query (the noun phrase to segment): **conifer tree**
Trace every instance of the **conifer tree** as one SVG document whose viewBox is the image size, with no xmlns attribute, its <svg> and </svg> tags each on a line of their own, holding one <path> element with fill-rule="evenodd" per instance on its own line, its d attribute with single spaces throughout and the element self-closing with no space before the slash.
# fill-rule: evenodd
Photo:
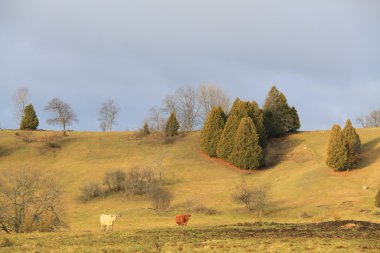
<svg viewBox="0 0 380 253">
<path fill-rule="evenodd" d="M 328 151 L 327 158 L 326 162 L 329 167 L 333 168 L 338 171 L 344 170 L 347 169 L 348 163 L 348 146 L 347 142 L 344 137 L 340 127 L 339 125 L 334 125 L 330 133 L 330 137 L 328 147 Z"/>
<path fill-rule="evenodd" d="M 380 208 L 380 191 L 379 189 L 375 197 L 375 206 L 378 208 Z"/>
<path fill-rule="evenodd" d="M 150 134 L 151 133 L 149 128 L 148 123 L 144 123 L 144 125 L 142 131 L 143 135 L 145 136 Z"/>
<path fill-rule="evenodd" d="M 223 131 L 226 119 L 226 116 L 221 107 L 213 107 L 207 118 L 201 133 L 201 148 L 211 157 L 217 156 L 216 152 L 219 141 Z"/>
<path fill-rule="evenodd" d="M 259 144 L 259 136 L 253 123 L 252 119 L 249 117 L 244 117 L 241 121 L 237 130 L 236 135 L 234 141 L 234 147 L 229 160 L 235 165 L 240 168 L 247 169 L 255 169 L 262 165 L 264 156 L 263 151 Z"/>
<path fill-rule="evenodd" d="M 25 107 L 24 112 L 22 119 L 20 123 L 20 130 L 36 130 L 39 124 L 39 122 L 36 113 L 32 104 L 30 104 Z"/>
<path fill-rule="evenodd" d="M 239 110 L 238 105 L 239 107 L 240 99 L 236 98 L 233 104 L 229 115 L 226 123 L 222 132 L 217 148 L 217 156 L 225 160 L 228 160 L 228 158 L 232 152 L 234 143 L 234 140 L 235 134 L 241 119 L 241 117 L 239 114 Z"/>
<path fill-rule="evenodd" d="M 283 135 L 288 132 L 294 132 L 298 130 L 300 126 L 300 124 L 297 112 L 295 109 L 289 107 L 285 95 L 278 90 L 274 85 L 269 92 L 263 108 L 264 114 L 264 120 L 265 128 L 267 132 L 268 136 L 279 136 Z"/>
<path fill-rule="evenodd" d="M 173 136 L 178 135 L 179 124 L 177 120 L 174 112 L 172 112 L 169 117 L 166 123 L 166 126 L 165 131 L 167 136 Z"/>
<path fill-rule="evenodd" d="M 253 101 L 251 102 L 252 106 L 253 115 L 249 115 L 252 119 L 258 134 L 259 134 L 259 142 L 261 147 L 264 148 L 266 144 L 267 135 L 266 132 L 264 122 L 264 116 L 263 112 L 259 107 L 256 101 Z"/>
<path fill-rule="evenodd" d="M 292 126 L 290 130 L 290 132 L 295 132 L 299 129 L 301 125 L 300 126 L 300 122 L 299 118 L 298 113 L 294 106 L 292 106 L 290 110 L 290 114 L 292 118 Z"/>
<path fill-rule="evenodd" d="M 255 101 L 249 102 L 241 101 L 238 97 L 234 102 L 229 116 L 226 123 L 220 140 L 218 144 L 217 151 L 217 155 L 221 158 L 228 161 L 231 153 L 233 149 L 235 136 L 238 127 L 242 118 L 246 117 L 250 117 L 255 125 L 256 130 L 259 135 L 259 142 L 262 148 L 266 143 L 266 133 L 264 123 L 264 118 L 263 113 L 260 109 L 258 105 Z"/>
<path fill-rule="evenodd" d="M 351 121 L 348 119 L 342 132 L 343 135 L 347 143 L 348 147 L 348 167 L 351 168 L 354 166 L 358 158 L 359 151 L 361 146 L 361 142 L 359 137 L 352 125 Z"/>
</svg>

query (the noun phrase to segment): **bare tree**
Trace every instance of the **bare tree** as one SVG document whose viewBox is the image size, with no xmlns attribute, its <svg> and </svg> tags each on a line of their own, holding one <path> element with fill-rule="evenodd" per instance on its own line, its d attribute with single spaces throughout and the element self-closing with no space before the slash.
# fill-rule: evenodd
<svg viewBox="0 0 380 253">
<path fill-rule="evenodd" d="M 172 95 L 167 96 L 164 101 L 165 107 L 166 112 L 171 113 L 175 113 L 177 119 L 179 123 L 181 130 L 186 131 L 190 131 L 194 129 L 198 125 L 199 121 L 199 114 L 200 110 L 197 101 L 197 93 L 195 89 L 187 86 L 188 87 L 182 87 L 176 90 L 176 92 Z"/>
<path fill-rule="evenodd" d="M 172 113 L 176 113 L 177 105 L 177 98 L 176 94 L 174 95 L 167 95 L 164 100 L 164 110 L 170 115 Z"/>
<path fill-rule="evenodd" d="M 147 120 L 148 123 L 150 128 L 153 130 L 158 131 L 162 131 L 165 127 L 166 120 L 162 114 L 163 113 L 163 109 L 157 106 L 154 106 L 149 109 L 149 116 Z"/>
<path fill-rule="evenodd" d="M 262 187 L 258 187 L 253 190 L 253 196 L 254 204 L 252 207 L 252 209 L 256 211 L 257 219 L 259 222 L 264 214 L 264 211 L 266 207 L 267 203 L 267 193 L 268 187 L 264 186 L 260 186 Z"/>
<path fill-rule="evenodd" d="M 22 121 L 21 120 L 24 115 L 24 110 L 26 106 L 26 105 L 30 103 L 29 95 L 29 91 L 28 88 L 24 87 L 21 87 L 17 89 L 13 96 L 13 101 L 15 105 L 16 109 L 15 112 L 15 116 L 18 121 Z"/>
<path fill-rule="evenodd" d="M 368 128 L 371 127 L 380 127 L 380 109 L 376 110 L 373 110 L 370 114 L 365 116 L 361 116 L 356 119 L 356 121 L 362 125 L 362 127 Z"/>
<path fill-rule="evenodd" d="M 118 114 L 120 110 L 121 109 L 116 106 L 115 101 L 111 99 L 104 103 L 103 103 L 98 113 L 98 119 L 100 122 L 100 127 L 103 131 L 107 131 L 111 132 L 113 127 L 116 123 L 116 119 Z"/>
<path fill-rule="evenodd" d="M 0 205 L 2 209 L 0 220 L 0 228 L 7 232 L 13 231 L 17 233 L 38 230 L 43 230 L 48 231 L 64 224 L 59 217 L 59 199 L 61 192 L 58 186 L 52 178 L 47 176 L 43 177 L 37 171 L 25 169 L 17 169 L 15 170 L 9 170 L 3 173 L 0 178 Z"/>
<path fill-rule="evenodd" d="M 249 185 L 243 180 L 241 184 L 236 186 L 236 188 L 231 197 L 234 202 L 244 204 L 247 209 L 254 211 L 257 215 L 257 219 L 260 220 L 264 213 L 267 203 L 267 192 L 269 187 L 267 186 L 262 186 L 254 187 Z"/>
<path fill-rule="evenodd" d="M 359 123 L 360 123 L 363 128 L 367 127 L 366 126 L 366 117 L 364 116 L 360 116 L 355 120 Z"/>
<path fill-rule="evenodd" d="M 375 110 L 371 112 L 367 117 L 366 123 L 367 127 L 379 127 L 380 125 L 380 110 Z"/>
<path fill-rule="evenodd" d="M 53 98 L 52 100 L 48 102 L 48 104 L 45 108 L 46 111 L 50 111 L 54 114 L 53 118 L 47 120 L 47 123 L 51 125 L 60 125 L 62 126 L 64 135 L 66 135 L 66 126 L 70 125 L 74 122 L 78 122 L 77 116 L 76 115 L 70 106 L 70 105 L 62 101 L 58 98 Z"/>
<path fill-rule="evenodd" d="M 197 98 L 201 108 L 201 115 L 202 121 L 205 121 L 209 113 L 213 107 L 217 106 L 221 106 L 222 109 L 227 113 L 229 109 L 230 103 L 230 99 L 226 92 L 216 85 L 206 84 L 201 84 L 199 87 L 198 93 L 198 97 Z"/>
</svg>

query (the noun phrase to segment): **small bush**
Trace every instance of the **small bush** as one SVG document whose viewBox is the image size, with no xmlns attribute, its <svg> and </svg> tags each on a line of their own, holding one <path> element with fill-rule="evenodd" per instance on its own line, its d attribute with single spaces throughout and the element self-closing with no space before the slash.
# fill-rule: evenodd
<svg viewBox="0 0 380 253">
<path fill-rule="evenodd" d="M 142 195 L 151 191 L 151 189 L 155 187 L 157 183 L 157 180 L 155 179 L 153 170 L 149 168 L 136 168 L 131 170 L 128 174 L 126 178 L 125 184 L 124 186 L 126 194 L 131 195 Z"/>
<path fill-rule="evenodd" d="M 263 186 L 259 187 L 254 187 L 250 186 L 244 181 L 239 185 L 237 186 L 231 197 L 236 203 L 239 203 L 244 204 L 247 209 L 254 211 L 257 213 L 257 218 L 260 219 L 264 212 L 264 208 L 266 207 L 267 201 L 267 190 L 268 188 Z"/>
<path fill-rule="evenodd" d="M 106 184 L 108 186 L 109 192 L 115 193 L 116 192 L 124 191 L 125 189 L 126 173 L 120 170 L 118 170 L 111 172 L 107 172 L 104 177 L 104 184 Z"/>
<path fill-rule="evenodd" d="M 152 205 L 155 210 L 168 210 L 170 206 L 170 204 L 173 198 L 172 194 L 167 190 L 157 186 L 158 187 L 153 188 L 151 191 L 150 197 Z"/>
<path fill-rule="evenodd" d="M 17 135 L 15 135 L 21 137 L 22 141 L 25 143 L 30 143 L 35 141 L 36 140 L 32 137 L 32 133 L 28 131 L 26 132 L 20 133 Z"/>
<path fill-rule="evenodd" d="M 175 113 L 171 113 L 166 123 L 165 132 L 167 136 L 173 136 L 178 135 L 179 124 L 176 117 Z"/>
<path fill-rule="evenodd" d="M 210 208 L 209 208 L 202 204 L 198 204 L 196 205 L 190 209 L 192 210 L 190 211 L 203 214 L 208 215 L 213 215 L 217 214 L 217 210 Z"/>
<path fill-rule="evenodd" d="M 0 247 L 9 247 L 13 245 L 13 244 L 8 238 L 4 237 L 2 241 L 0 243 Z"/>
<path fill-rule="evenodd" d="M 240 185 L 236 186 L 235 190 L 232 194 L 231 196 L 233 201 L 240 204 L 244 204 L 247 209 L 251 209 L 253 204 L 253 188 L 247 185 L 247 184 L 244 180 Z"/>
<path fill-rule="evenodd" d="M 42 154 L 48 152 L 48 151 L 52 151 L 54 152 L 61 148 L 60 140 L 61 141 L 63 137 L 63 136 L 59 134 L 55 133 L 51 133 L 53 134 L 49 134 L 37 137 L 35 140 L 36 141 L 45 145 L 40 148 L 40 153 Z"/>
<path fill-rule="evenodd" d="M 147 123 L 145 123 L 142 130 L 141 131 L 144 136 L 149 135 L 151 133 L 149 127 Z"/>
<path fill-rule="evenodd" d="M 86 183 L 81 189 L 81 195 L 80 197 L 82 201 L 89 201 L 94 198 L 102 196 L 102 192 L 100 188 L 98 183 L 92 182 L 88 183 Z"/>
<path fill-rule="evenodd" d="M 111 193 L 121 192 L 127 195 L 142 195 L 150 192 L 152 188 L 156 187 L 157 183 L 153 170 L 149 168 L 134 168 L 126 174 L 124 171 L 118 170 L 111 172 L 106 172 L 104 179 L 104 184 L 108 186 L 108 192 Z"/>
<path fill-rule="evenodd" d="M 52 232 L 56 230 L 57 228 L 62 227 L 66 227 L 66 223 L 65 225 L 59 217 L 58 217 L 56 213 L 52 212 L 45 212 L 38 215 L 33 215 L 29 213 L 25 216 L 24 220 L 23 229 L 24 232 L 31 232 L 35 231 L 44 232 Z"/>
</svg>

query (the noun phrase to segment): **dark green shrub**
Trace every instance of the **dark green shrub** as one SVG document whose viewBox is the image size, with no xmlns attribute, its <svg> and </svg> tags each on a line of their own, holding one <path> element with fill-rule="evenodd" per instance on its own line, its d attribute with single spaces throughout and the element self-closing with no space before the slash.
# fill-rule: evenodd
<svg viewBox="0 0 380 253">
<path fill-rule="evenodd" d="M 379 190 L 376 195 L 375 198 L 375 206 L 378 208 L 380 208 L 380 190 Z"/>
<path fill-rule="evenodd" d="M 217 156 L 216 151 L 217 151 L 217 147 L 223 131 L 226 119 L 226 116 L 223 111 L 221 107 L 213 107 L 207 118 L 201 133 L 201 148 L 211 157 Z"/>
<path fill-rule="evenodd" d="M 294 107 L 290 108 L 288 105 L 287 100 L 284 94 L 279 91 L 274 85 L 269 92 L 263 108 L 264 114 L 264 122 L 266 131 L 269 136 L 280 136 L 286 133 L 291 132 L 296 132 L 300 127 L 300 122 L 297 111 Z"/>
<path fill-rule="evenodd" d="M 342 133 L 341 129 L 339 125 L 334 125 L 330 133 L 330 137 L 328 147 L 326 164 L 330 167 L 333 168 L 338 171 L 346 170 L 348 167 L 348 145 Z"/>
<path fill-rule="evenodd" d="M 237 130 L 235 138 L 233 151 L 230 156 L 229 159 L 230 162 L 240 168 L 247 169 L 255 169 L 259 167 L 263 164 L 264 160 L 264 156 L 263 151 L 259 144 L 259 136 L 256 131 L 255 127 L 250 117 L 244 117 L 241 121 Z"/>
<path fill-rule="evenodd" d="M 358 160 L 359 152 L 361 145 L 361 141 L 358 134 L 356 133 L 355 128 L 353 128 L 351 121 L 348 119 L 344 128 L 342 131 L 343 136 L 347 143 L 348 151 L 348 163 L 347 167 L 349 168 L 353 168 Z"/>
<path fill-rule="evenodd" d="M 175 113 L 171 113 L 166 123 L 165 132 L 167 137 L 168 136 L 173 136 L 178 135 L 179 124 L 175 115 Z"/>
<path fill-rule="evenodd" d="M 24 110 L 24 114 L 20 123 L 20 130 L 36 130 L 39 124 L 39 122 L 36 113 L 32 104 L 30 104 L 26 106 Z"/>
</svg>

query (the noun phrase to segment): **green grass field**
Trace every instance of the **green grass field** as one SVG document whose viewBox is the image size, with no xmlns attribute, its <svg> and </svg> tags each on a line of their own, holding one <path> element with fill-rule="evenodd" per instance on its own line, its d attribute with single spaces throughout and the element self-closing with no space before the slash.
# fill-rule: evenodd
<svg viewBox="0 0 380 253">
<path fill-rule="evenodd" d="M 231 193 L 236 185 L 243 179 L 255 185 L 268 185 L 268 203 L 263 220 L 267 222 L 281 222 L 304 223 L 343 219 L 352 220 L 363 220 L 375 222 L 379 220 L 379 213 L 374 206 L 374 198 L 379 186 L 380 178 L 380 130 L 375 129 L 357 129 L 363 144 L 358 169 L 348 172 L 337 173 L 325 165 L 327 143 L 329 135 L 329 131 L 304 132 L 273 140 L 269 144 L 267 155 L 268 168 L 248 174 L 239 172 L 222 162 L 209 158 L 200 152 L 199 143 L 199 132 L 189 133 L 171 143 L 166 144 L 158 143 L 151 138 L 145 139 L 136 139 L 133 133 L 123 132 L 104 133 L 92 132 L 72 132 L 60 142 L 61 148 L 56 150 L 46 148 L 44 143 L 35 142 L 25 143 L 16 131 L 0 131 L 0 170 L 10 170 L 23 167 L 37 169 L 45 173 L 53 174 L 64 190 L 62 202 L 64 209 L 64 219 L 69 226 L 68 230 L 48 234 L 12 235 L 11 239 L 17 243 L 25 240 L 38 242 L 39 238 L 49 238 L 53 241 L 62 240 L 85 242 L 92 236 L 106 240 L 126 236 L 135 236 L 138 231 L 171 231 L 175 228 L 174 214 L 187 212 L 189 207 L 198 204 L 217 210 L 217 214 L 211 215 L 192 213 L 192 218 L 189 223 L 188 231 L 224 225 L 255 221 L 255 215 L 231 201 Z M 88 181 L 102 182 L 105 172 L 120 169 L 127 171 L 135 167 L 152 167 L 157 175 L 161 169 L 166 188 L 172 192 L 174 197 L 169 212 L 158 212 L 147 208 L 152 206 L 145 197 L 135 197 L 113 196 L 84 203 L 79 200 L 81 186 Z M 105 211 L 112 213 L 119 213 L 123 216 L 116 222 L 113 233 L 102 235 L 99 231 L 99 215 Z M 232 238 L 233 244 L 244 245 L 244 239 Z M 32 137 L 47 135 L 52 133 L 46 132 L 33 132 Z M 281 239 L 276 239 L 277 246 L 281 247 Z M 349 242 L 339 238 L 346 247 Z M 178 246 L 167 251 L 178 251 Z M 303 219 L 305 213 L 311 217 Z M 299 240 L 303 246 L 306 240 Z M 217 244 L 214 240 L 210 245 Z M 70 252 L 77 252 L 73 248 Z M 370 188 L 363 189 L 364 185 Z"/>
</svg>

